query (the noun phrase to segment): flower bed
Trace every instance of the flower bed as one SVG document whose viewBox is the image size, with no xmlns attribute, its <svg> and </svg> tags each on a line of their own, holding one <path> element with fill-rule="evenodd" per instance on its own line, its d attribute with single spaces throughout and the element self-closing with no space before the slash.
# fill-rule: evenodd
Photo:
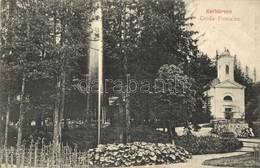
<svg viewBox="0 0 260 168">
<path fill-rule="evenodd" d="M 214 123 L 214 127 L 211 132 L 220 135 L 233 132 L 235 137 L 241 137 L 245 138 L 250 137 L 254 137 L 254 135 L 251 128 L 250 129 L 247 123 Z"/>
<path fill-rule="evenodd" d="M 166 164 L 182 162 L 186 162 L 187 160 L 191 158 L 191 154 L 181 147 L 175 147 L 170 144 L 155 143 L 137 142 L 132 142 L 134 143 L 129 143 L 125 145 L 123 144 L 114 144 L 100 145 L 96 148 L 88 150 L 89 156 L 89 160 L 90 165 L 97 166 L 107 167 L 130 166 L 145 165 Z"/>
<path fill-rule="evenodd" d="M 180 146 L 184 148 L 189 152 L 193 154 L 206 154 L 219 153 L 232 152 L 242 147 L 243 145 L 243 143 L 239 141 L 235 138 L 231 138 L 227 137 L 226 138 L 222 137 L 206 136 L 202 137 L 190 136 L 179 136 L 181 137 L 177 137 L 175 141 L 176 145 Z"/>
</svg>

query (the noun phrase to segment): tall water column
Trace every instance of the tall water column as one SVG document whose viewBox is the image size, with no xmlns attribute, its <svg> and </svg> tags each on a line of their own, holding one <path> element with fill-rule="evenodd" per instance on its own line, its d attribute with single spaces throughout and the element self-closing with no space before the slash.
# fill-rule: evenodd
<svg viewBox="0 0 260 168">
<path fill-rule="evenodd" d="M 89 117 L 90 117 L 89 122 L 93 123 L 97 123 L 98 134 L 97 141 L 98 145 L 100 143 L 100 139 L 101 119 L 102 110 L 103 88 L 103 35 L 102 16 L 102 12 L 101 3 L 99 0 L 97 3 L 96 1 L 97 8 L 94 13 L 93 15 L 95 19 L 91 22 L 91 33 L 89 43 L 89 50 L 88 71 L 88 79 L 89 89 L 87 109 Z"/>
</svg>

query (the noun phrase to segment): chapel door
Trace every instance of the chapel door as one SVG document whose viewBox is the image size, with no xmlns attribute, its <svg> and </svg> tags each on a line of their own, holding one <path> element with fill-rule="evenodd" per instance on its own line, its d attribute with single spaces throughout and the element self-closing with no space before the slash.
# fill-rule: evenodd
<svg viewBox="0 0 260 168">
<path fill-rule="evenodd" d="M 225 108 L 225 119 L 230 120 L 234 119 L 233 118 L 232 108 Z"/>
</svg>

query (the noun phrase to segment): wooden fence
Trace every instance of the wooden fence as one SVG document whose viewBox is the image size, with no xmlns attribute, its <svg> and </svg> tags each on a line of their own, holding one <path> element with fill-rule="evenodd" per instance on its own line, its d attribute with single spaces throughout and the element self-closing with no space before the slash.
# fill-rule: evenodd
<svg viewBox="0 0 260 168">
<path fill-rule="evenodd" d="M 0 149 L 0 168 L 7 168 L 11 167 L 16 168 L 32 168 L 36 167 L 45 168 L 84 168 L 89 167 L 88 157 L 88 153 L 86 152 L 80 152 L 76 150 L 78 149 L 73 149 L 67 145 L 61 145 L 60 151 L 55 151 L 52 144 L 40 146 L 38 142 L 34 143 L 31 143 L 29 147 L 30 148 L 25 148 L 25 144 L 19 149 L 13 147 L 6 149 Z"/>
</svg>

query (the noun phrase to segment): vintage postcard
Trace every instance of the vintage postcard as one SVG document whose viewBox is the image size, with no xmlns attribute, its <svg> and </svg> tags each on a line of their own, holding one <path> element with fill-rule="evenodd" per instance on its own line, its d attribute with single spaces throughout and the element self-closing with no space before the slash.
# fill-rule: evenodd
<svg viewBox="0 0 260 168">
<path fill-rule="evenodd" d="M 0 167 L 35 168 L 63 167 L 70 168 L 105 167 L 158 167 L 197 168 L 230 167 L 260 167 L 260 65 L 260 1 L 256 0 L 0 0 Z"/>
</svg>

